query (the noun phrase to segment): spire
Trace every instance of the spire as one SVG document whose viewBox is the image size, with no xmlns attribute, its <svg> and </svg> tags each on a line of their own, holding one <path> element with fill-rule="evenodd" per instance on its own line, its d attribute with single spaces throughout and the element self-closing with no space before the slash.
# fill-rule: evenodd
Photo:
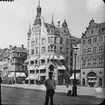
<svg viewBox="0 0 105 105">
<path fill-rule="evenodd" d="M 54 25 L 53 14 L 52 12 L 52 23 L 50 23 Z"/>
<path fill-rule="evenodd" d="M 29 29 L 31 32 L 31 22 L 29 22 Z"/>
<path fill-rule="evenodd" d="M 40 4 L 40 0 L 38 1 L 37 12 L 37 13 L 41 14 L 41 9 Z"/>
<path fill-rule="evenodd" d="M 28 35 L 31 34 L 31 22 L 29 22 L 29 28 Z"/>
<path fill-rule="evenodd" d="M 40 8 L 40 0 L 38 1 L 38 5 Z"/>
</svg>

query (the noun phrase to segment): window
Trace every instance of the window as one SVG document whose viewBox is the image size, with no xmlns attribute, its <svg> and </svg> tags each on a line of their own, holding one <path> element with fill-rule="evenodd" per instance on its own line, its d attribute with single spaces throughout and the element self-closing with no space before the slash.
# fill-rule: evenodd
<svg viewBox="0 0 105 105">
<path fill-rule="evenodd" d="M 63 44 L 63 38 L 60 38 L 60 44 Z"/>
<path fill-rule="evenodd" d="M 83 49 L 82 52 L 83 55 L 87 54 L 86 53 L 86 49 Z"/>
<path fill-rule="evenodd" d="M 86 63 L 86 60 L 84 60 L 86 59 L 82 60 L 82 67 L 85 67 Z"/>
<path fill-rule="evenodd" d="M 69 48 L 66 48 L 66 53 L 70 52 L 69 51 Z"/>
<path fill-rule="evenodd" d="M 50 47 L 51 49 L 51 53 L 53 50 L 54 46 L 53 45 L 49 45 L 52 47 Z"/>
<path fill-rule="evenodd" d="M 54 46 L 54 52 L 56 52 L 56 46 Z"/>
<path fill-rule="evenodd" d="M 34 45 L 34 41 L 31 41 L 31 45 L 33 48 Z"/>
<path fill-rule="evenodd" d="M 36 47 L 36 54 L 38 54 L 38 47 Z"/>
<path fill-rule="evenodd" d="M 63 47 L 60 47 L 60 51 L 62 51 Z"/>
<path fill-rule="evenodd" d="M 44 47 L 42 47 L 42 53 L 45 53 L 46 52 L 46 48 Z"/>
<path fill-rule="evenodd" d="M 97 37 L 94 37 L 93 39 L 93 43 L 96 43 L 97 41 Z"/>
<path fill-rule="evenodd" d="M 45 62 L 45 60 L 43 59 L 41 59 L 41 64 L 44 64 Z"/>
<path fill-rule="evenodd" d="M 88 48 L 87 52 L 88 50 L 88 52 L 86 53 L 91 54 L 91 48 Z"/>
<path fill-rule="evenodd" d="M 29 62 L 32 64 L 34 64 L 34 61 Z"/>
<path fill-rule="evenodd" d="M 99 65 L 102 66 L 103 66 L 103 57 L 100 57 L 99 60 Z"/>
<path fill-rule="evenodd" d="M 48 37 L 48 43 L 53 43 L 53 37 Z"/>
<path fill-rule="evenodd" d="M 29 49 L 27 52 L 27 55 L 29 55 Z"/>
<path fill-rule="evenodd" d="M 68 57 L 66 57 L 66 63 L 68 63 Z"/>
<path fill-rule="evenodd" d="M 27 45 L 29 48 L 29 41 Z"/>
<path fill-rule="evenodd" d="M 93 34 L 93 30 L 91 30 L 92 35 Z"/>
<path fill-rule="evenodd" d="M 45 44 L 45 38 L 42 38 L 42 44 Z"/>
<path fill-rule="evenodd" d="M 88 59 L 88 67 L 92 66 L 91 65 L 91 59 Z"/>
<path fill-rule="evenodd" d="M 97 48 L 95 47 L 93 47 L 93 53 L 96 53 L 97 52 Z"/>
<path fill-rule="evenodd" d="M 88 39 L 88 44 L 91 44 L 91 39 Z"/>
<path fill-rule="evenodd" d="M 99 53 L 102 53 L 104 50 L 103 46 L 99 46 Z"/>
<path fill-rule="evenodd" d="M 97 59 L 95 58 L 93 58 L 93 66 L 96 66 L 97 64 Z"/>
<path fill-rule="evenodd" d="M 102 78 L 99 78 L 99 86 L 102 86 Z"/>
<path fill-rule="evenodd" d="M 69 39 L 66 39 L 66 44 L 69 45 Z"/>
<path fill-rule="evenodd" d="M 50 41 L 52 41 L 49 43 L 53 43 L 53 38 L 52 36 Z"/>
<path fill-rule="evenodd" d="M 35 72 L 35 70 L 30 70 L 30 74 L 34 74 Z"/>
<path fill-rule="evenodd" d="M 34 49 L 31 49 L 31 53 L 33 56 L 34 53 Z"/>
<path fill-rule="evenodd" d="M 56 36 L 54 39 L 54 43 L 56 43 L 56 38 L 57 40 Z"/>
<path fill-rule="evenodd" d="M 50 52 L 50 46 L 48 46 L 48 52 Z"/>
<path fill-rule="evenodd" d="M 50 43 L 50 37 L 48 37 L 48 43 Z"/>
<path fill-rule="evenodd" d="M 42 69 L 41 68 L 40 73 L 46 73 L 46 69 Z"/>
<path fill-rule="evenodd" d="M 91 39 L 88 39 L 88 44 L 91 44 Z"/>
<path fill-rule="evenodd" d="M 103 36 L 101 36 L 103 35 L 99 36 L 99 42 L 102 42 L 103 40 Z"/>
</svg>

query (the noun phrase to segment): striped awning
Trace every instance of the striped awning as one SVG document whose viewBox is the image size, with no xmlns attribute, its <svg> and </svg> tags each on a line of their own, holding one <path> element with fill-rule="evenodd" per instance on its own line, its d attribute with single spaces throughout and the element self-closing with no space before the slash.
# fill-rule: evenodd
<svg viewBox="0 0 105 105">
<path fill-rule="evenodd" d="M 45 69 L 46 67 L 46 65 L 40 65 L 38 69 L 40 70 L 41 69 Z"/>
<path fill-rule="evenodd" d="M 59 66 L 58 64 L 58 70 L 66 70 L 66 69 L 63 65 Z"/>
</svg>

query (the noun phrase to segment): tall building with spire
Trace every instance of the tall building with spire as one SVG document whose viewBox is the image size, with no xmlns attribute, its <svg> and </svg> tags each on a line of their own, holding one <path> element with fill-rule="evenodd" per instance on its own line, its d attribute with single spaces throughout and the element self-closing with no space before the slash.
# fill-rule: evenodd
<svg viewBox="0 0 105 105">
<path fill-rule="evenodd" d="M 27 44 L 27 53 L 28 51 L 27 57 L 26 64 L 27 62 L 28 72 L 28 76 L 26 79 L 26 80 L 29 84 L 34 83 L 36 83 L 36 80 L 40 80 L 42 82 L 46 79 L 48 78 L 48 73 L 49 71 L 53 71 L 54 73 L 54 77 L 56 80 L 58 84 L 65 84 L 65 78 L 67 75 L 68 74 L 69 76 L 70 68 L 70 47 L 71 49 L 70 42 L 70 34 L 66 20 L 65 19 L 61 26 L 60 25 L 60 21 L 58 21 L 58 25 L 56 27 L 54 24 L 53 13 L 52 15 L 52 19 L 51 23 L 48 23 L 44 21 L 44 19 L 41 14 L 41 11 L 40 0 L 37 7 L 37 14 L 33 24 L 31 28 L 31 26 L 29 26 L 29 30 L 27 34 L 28 35 Z"/>
</svg>

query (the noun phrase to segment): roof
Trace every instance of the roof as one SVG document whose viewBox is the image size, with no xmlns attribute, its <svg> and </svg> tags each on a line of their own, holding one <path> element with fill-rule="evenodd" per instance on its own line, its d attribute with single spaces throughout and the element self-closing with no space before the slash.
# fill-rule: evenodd
<svg viewBox="0 0 105 105">
<path fill-rule="evenodd" d="M 81 39 L 74 36 L 71 36 L 71 43 L 81 43 Z"/>
<path fill-rule="evenodd" d="M 45 23 L 45 27 L 47 28 L 48 33 L 51 33 L 55 35 L 59 35 L 60 32 L 59 31 L 57 27 L 53 24 Z M 50 30 L 51 30 L 51 31 L 50 32 Z"/>
<path fill-rule="evenodd" d="M 16 52 L 27 53 L 27 49 L 26 48 L 18 47 L 14 47 L 16 48 L 12 48 L 12 52 Z"/>
<path fill-rule="evenodd" d="M 6 48 L 2 49 L 0 49 L 0 60 L 4 59 L 3 58 L 3 56 L 4 52 L 8 49 Z"/>
</svg>

